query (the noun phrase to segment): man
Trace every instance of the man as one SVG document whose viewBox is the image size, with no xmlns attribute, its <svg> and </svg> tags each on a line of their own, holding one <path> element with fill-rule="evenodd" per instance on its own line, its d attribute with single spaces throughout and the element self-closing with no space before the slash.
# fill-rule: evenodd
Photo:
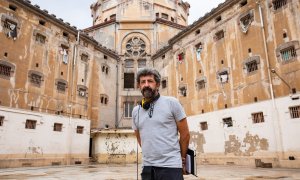
<svg viewBox="0 0 300 180">
<path fill-rule="evenodd" d="M 141 103 L 133 109 L 133 128 L 139 144 L 142 148 L 143 160 L 143 170 L 141 174 L 142 180 L 183 180 L 183 174 L 185 174 L 185 160 L 190 136 L 185 113 L 180 103 L 176 98 L 164 96 L 160 96 L 159 92 L 159 88 L 161 80 L 161 76 L 157 70 L 150 68 L 144 68 L 137 73 L 137 82 L 143 96 L 144 97 Z M 178 139 L 178 131 L 180 135 L 180 139 Z"/>
</svg>

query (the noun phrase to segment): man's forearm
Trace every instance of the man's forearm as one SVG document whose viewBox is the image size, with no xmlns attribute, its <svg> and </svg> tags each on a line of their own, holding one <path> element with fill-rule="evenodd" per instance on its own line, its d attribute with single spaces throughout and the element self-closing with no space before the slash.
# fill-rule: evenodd
<svg viewBox="0 0 300 180">
<path fill-rule="evenodd" d="M 189 141 L 190 137 L 189 133 L 188 133 L 184 135 L 180 135 L 180 142 L 179 140 L 181 151 L 181 157 L 184 158 L 186 157 L 187 151 L 189 145 Z"/>
</svg>

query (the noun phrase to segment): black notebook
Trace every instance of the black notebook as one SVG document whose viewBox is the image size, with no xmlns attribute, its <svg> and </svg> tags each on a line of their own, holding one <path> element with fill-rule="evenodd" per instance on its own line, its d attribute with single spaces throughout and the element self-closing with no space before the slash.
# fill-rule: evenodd
<svg viewBox="0 0 300 180">
<path fill-rule="evenodd" d="M 196 157 L 196 151 L 189 148 L 188 149 L 186 157 L 186 170 L 187 174 L 191 174 L 197 176 L 197 172 Z"/>
</svg>

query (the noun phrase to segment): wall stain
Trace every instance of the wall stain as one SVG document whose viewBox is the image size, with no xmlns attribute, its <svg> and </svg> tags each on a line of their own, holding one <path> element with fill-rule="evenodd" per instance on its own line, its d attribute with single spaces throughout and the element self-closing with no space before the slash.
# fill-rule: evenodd
<svg viewBox="0 0 300 180">
<path fill-rule="evenodd" d="M 206 142 L 203 134 L 198 132 L 192 132 L 191 130 L 190 135 L 190 144 L 194 144 L 195 147 L 197 152 L 204 153 L 204 149 L 203 146 Z"/>
</svg>

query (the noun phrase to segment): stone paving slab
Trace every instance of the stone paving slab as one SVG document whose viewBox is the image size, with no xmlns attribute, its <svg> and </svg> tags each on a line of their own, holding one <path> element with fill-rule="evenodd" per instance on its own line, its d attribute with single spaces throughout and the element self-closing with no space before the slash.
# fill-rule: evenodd
<svg viewBox="0 0 300 180">
<path fill-rule="evenodd" d="M 136 164 L 118 165 L 113 165 L 101 164 L 99 165 L 66 166 L 48 167 L 17 168 L 7 169 L 0 169 L 0 179 L 11 180 L 26 180 L 30 179 L 37 180 L 75 180 L 79 179 L 98 180 L 136 180 L 137 178 Z M 300 169 L 289 169 L 273 168 L 267 169 L 257 168 L 253 168 L 237 166 L 222 166 L 207 165 L 203 166 L 198 166 L 198 177 L 190 175 L 185 176 L 185 180 L 215 180 L 219 179 L 226 180 L 251 180 L 274 179 L 282 179 L 287 180 L 300 179 Z M 141 172 L 141 166 L 139 166 L 139 172 Z"/>
</svg>

